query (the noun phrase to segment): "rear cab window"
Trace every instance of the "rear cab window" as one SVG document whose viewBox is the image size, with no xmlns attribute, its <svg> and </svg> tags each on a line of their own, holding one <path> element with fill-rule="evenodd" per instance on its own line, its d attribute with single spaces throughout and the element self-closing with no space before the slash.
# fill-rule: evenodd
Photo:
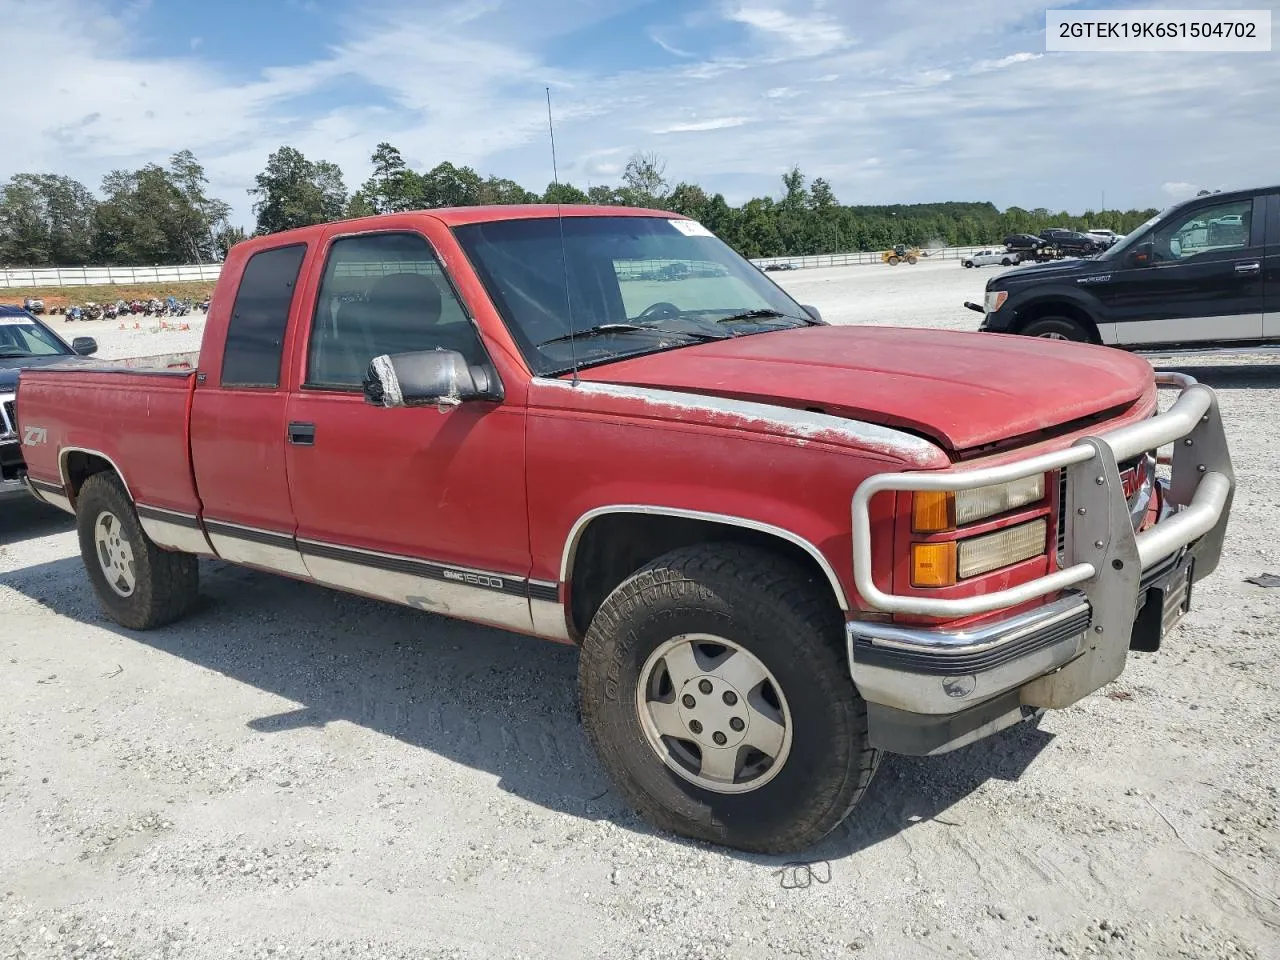
<svg viewBox="0 0 1280 960">
<path fill-rule="evenodd" d="M 226 334 L 220 383 L 223 388 L 279 388 L 283 345 L 299 274 L 307 249 L 306 244 L 294 244 L 262 251 L 251 256 L 245 267 L 233 306 Z"/>
</svg>

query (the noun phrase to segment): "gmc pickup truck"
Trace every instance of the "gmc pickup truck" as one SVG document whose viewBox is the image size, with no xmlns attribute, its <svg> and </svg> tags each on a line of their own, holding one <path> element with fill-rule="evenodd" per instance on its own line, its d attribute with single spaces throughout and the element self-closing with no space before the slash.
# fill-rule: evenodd
<svg viewBox="0 0 1280 960">
<path fill-rule="evenodd" d="M 328 224 L 247 240 L 228 254 L 192 370 L 104 365 L 26 370 L 16 397 L 32 493 L 75 514 L 87 577 L 110 618 L 138 631 L 180 619 L 198 594 L 199 557 L 213 557 L 395 603 L 580 646 L 579 694 L 584 727 L 620 794 L 659 828 L 745 850 L 782 852 L 805 848 L 843 821 L 864 793 L 883 752 L 937 754 L 1075 702 L 1120 675 L 1130 651 L 1158 648 L 1218 561 L 1235 483 L 1214 392 L 1184 377 L 1156 377 L 1147 361 L 1105 348 L 958 332 L 828 326 L 697 222 L 662 211 L 583 206 L 440 209 Z M 1178 393 L 1159 413 L 1158 387 Z M 1156 463 L 1171 448 L 1169 483 Z"/>
</svg>

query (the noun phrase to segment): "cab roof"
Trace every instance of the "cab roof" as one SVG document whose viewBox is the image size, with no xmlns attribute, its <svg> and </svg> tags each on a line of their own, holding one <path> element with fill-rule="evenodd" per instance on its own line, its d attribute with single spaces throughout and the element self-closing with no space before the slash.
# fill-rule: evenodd
<svg viewBox="0 0 1280 960">
<path fill-rule="evenodd" d="M 689 219 L 679 214 L 655 209 L 607 205 L 559 204 L 537 204 L 489 205 L 433 208 L 385 214 L 300 227 L 249 239 L 249 243 L 265 241 L 274 247 L 288 240 L 302 241 L 319 231 L 332 227 L 336 222 L 353 231 L 372 230 L 384 225 L 403 225 L 409 220 L 420 217 L 434 218 L 449 227 L 512 220 L 563 217 L 567 218 L 590 217 L 654 217 L 668 219 Z"/>
</svg>

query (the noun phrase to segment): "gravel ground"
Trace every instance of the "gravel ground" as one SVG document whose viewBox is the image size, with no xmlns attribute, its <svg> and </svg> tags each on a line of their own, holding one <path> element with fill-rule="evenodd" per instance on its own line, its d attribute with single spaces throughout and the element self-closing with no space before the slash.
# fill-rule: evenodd
<svg viewBox="0 0 1280 960">
<path fill-rule="evenodd" d="M 69 519 L 31 503 L 0 510 L 0 958 L 630 958 L 941 957 L 1280 958 L 1280 764 L 1276 757 L 1280 592 L 1245 584 L 1244 577 L 1280 569 L 1274 411 L 1280 409 L 1280 368 L 1263 358 L 1184 358 L 1179 365 L 1219 389 L 1240 484 L 1222 567 L 1197 589 L 1196 609 L 1162 652 L 1134 656 L 1122 679 L 1070 709 L 938 759 L 887 758 L 857 814 L 799 865 L 682 842 L 649 830 L 610 792 L 575 720 L 573 650 L 210 562 L 203 567 L 205 605 L 183 624 L 141 635 L 118 629 L 100 616 L 82 571 Z M 972 328 L 978 319 L 959 304 L 978 297 L 989 270 L 964 270 L 951 263 L 813 270 L 775 277 L 832 320 Z M 185 332 L 120 331 L 112 322 L 77 325 L 113 357 L 194 349 L 200 318 Z"/>
</svg>

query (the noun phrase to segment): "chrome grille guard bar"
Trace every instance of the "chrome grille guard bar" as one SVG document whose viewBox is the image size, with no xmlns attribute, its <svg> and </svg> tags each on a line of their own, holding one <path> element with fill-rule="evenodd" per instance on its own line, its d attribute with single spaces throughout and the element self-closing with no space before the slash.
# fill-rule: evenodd
<svg viewBox="0 0 1280 960">
<path fill-rule="evenodd" d="M 1215 393 L 1184 374 L 1157 373 L 1157 385 L 1179 389 L 1179 396 L 1166 412 L 1095 437 L 1085 437 L 1065 449 L 994 467 L 886 474 L 870 477 L 857 488 L 852 500 L 853 582 L 865 605 L 876 611 L 954 619 L 1010 608 L 1073 587 L 1082 587 L 1096 610 L 1104 594 L 1132 594 L 1117 605 L 1133 615 L 1141 572 L 1195 542 L 1195 580 L 1201 579 L 1217 566 L 1234 489 L 1234 477 Z M 1011 588 L 971 597 L 946 599 L 881 592 L 873 580 L 870 505 L 872 497 L 884 491 L 956 491 L 1001 483 L 1055 470 L 1067 472 L 1067 499 L 1060 507 L 1060 523 L 1067 523 L 1065 559 L 1062 569 Z M 1148 530 L 1134 534 L 1116 463 L 1174 443 L 1168 501 L 1176 511 Z M 1105 583 L 1108 590 L 1087 589 Z"/>
</svg>

